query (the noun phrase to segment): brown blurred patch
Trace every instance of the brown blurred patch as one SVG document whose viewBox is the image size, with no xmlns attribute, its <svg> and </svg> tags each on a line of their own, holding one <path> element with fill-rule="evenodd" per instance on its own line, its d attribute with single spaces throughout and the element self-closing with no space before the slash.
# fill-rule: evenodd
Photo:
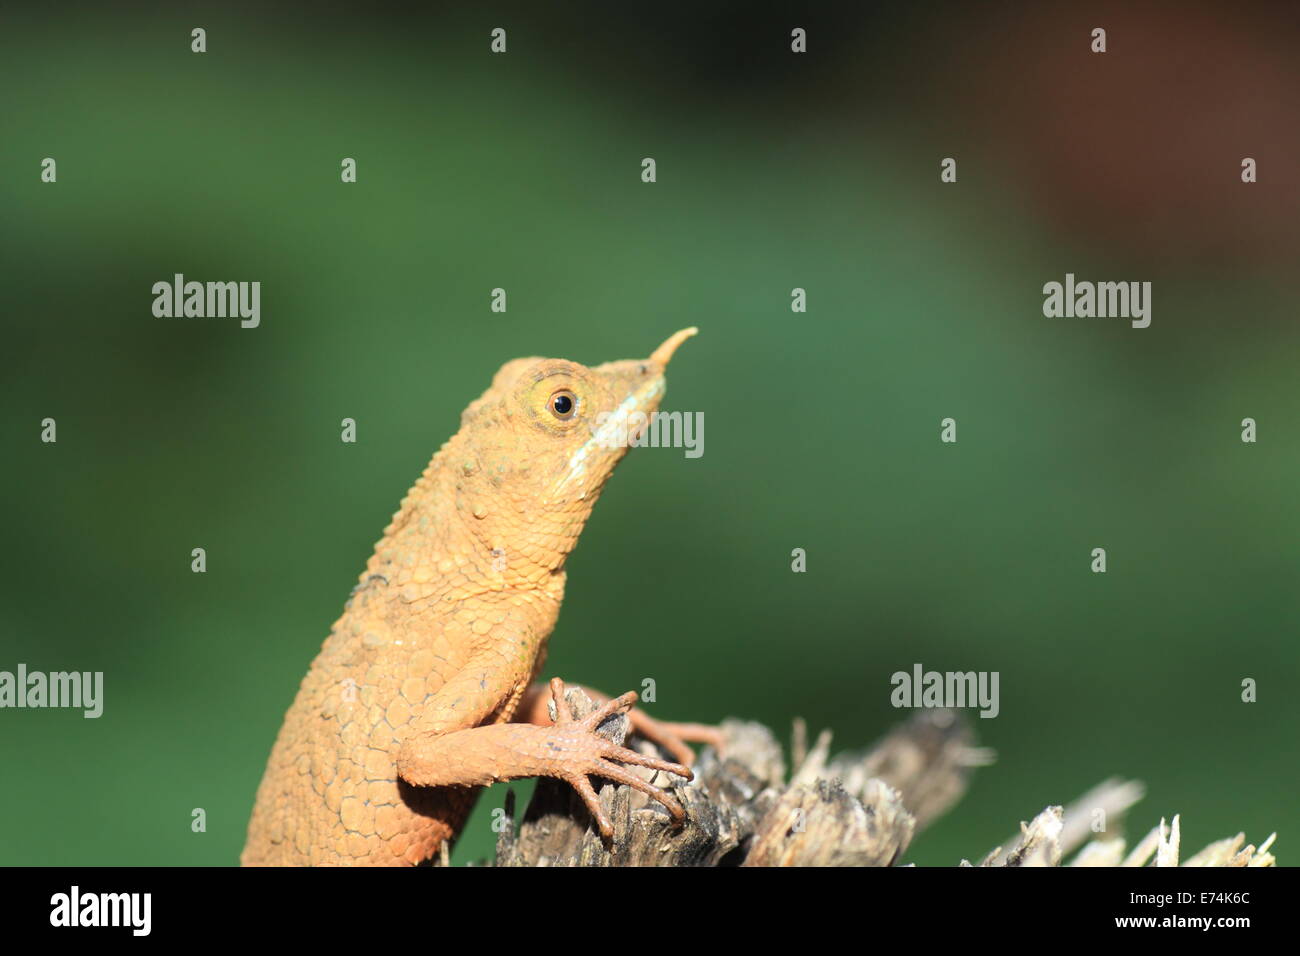
<svg viewBox="0 0 1300 956">
<path fill-rule="evenodd" d="M 1008 11 L 981 21 L 959 41 L 945 81 L 983 150 L 1028 190 L 1030 201 L 1061 230 L 1113 248 L 1119 254 L 1136 252 L 1153 260 L 1176 259 L 1183 264 L 1294 261 L 1300 244 L 1300 6 L 1256 4 L 1219 8 L 1133 8 L 1117 3 L 1096 5 L 1085 11 L 1050 7 Z M 1242 158 L 1257 160 L 1259 181 L 1249 186 L 1240 181 Z M 1092 28 L 1106 28 L 1108 52 L 1094 55 L 1090 49 Z"/>
</svg>

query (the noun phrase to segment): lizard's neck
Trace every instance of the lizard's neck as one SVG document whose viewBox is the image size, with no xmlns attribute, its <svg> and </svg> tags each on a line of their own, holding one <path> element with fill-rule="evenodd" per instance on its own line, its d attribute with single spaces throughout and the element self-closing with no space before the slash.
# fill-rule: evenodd
<svg viewBox="0 0 1300 956">
<path fill-rule="evenodd" d="M 363 577 L 381 573 L 391 584 L 408 589 L 410 602 L 432 597 L 435 591 L 449 584 L 467 592 L 528 591 L 559 604 L 564 590 L 564 562 L 586 518 L 538 511 L 538 502 L 515 502 L 507 492 L 486 479 L 459 446 L 458 435 L 441 448 L 403 499 L 376 548 Z"/>
</svg>

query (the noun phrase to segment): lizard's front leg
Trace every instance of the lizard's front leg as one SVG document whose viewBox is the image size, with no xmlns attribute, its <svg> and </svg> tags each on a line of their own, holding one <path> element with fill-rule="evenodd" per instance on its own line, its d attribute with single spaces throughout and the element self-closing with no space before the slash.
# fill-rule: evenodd
<svg viewBox="0 0 1300 956">
<path fill-rule="evenodd" d="M 666 750 L 680 763 L 688 767 L 694 764 L 695 754 L 686 743 L 691 742 L 711 745 L 721 753 L 725 736 L 719 727 L 701 724 L 658 721 L 641 708 L 633 707 L 627 712 L 632 732 Z M 547 725 L 552 723 L 548 708 L 551 693 L 547 684 L 535 683 L 526 690 L 513 719 L 519 722 Z M 568 686 L 582 690 L 597 706 L 610 701 L 610 696 L 584 686 L 572 684 Z"/>
<path fill-rule="evenodd" d="M 398 754 L 397 771 L 406 782 L 418 786 L 485 786 L 499 781 L 548 775 L 568 782 L 581 795 L 607 841 L 613 834 L 613 824 L 600 806 L 589 777 L 596 776 L 629 785 L 662 804 L 678 824 L 686 818 L 683 810 L 674 798 L 621 765 L 643 766 L 691 780 L 692 772 L 685 766 L 649 757 L 617 745 L 596 733 L 597 727 L 611 715 L 628 711 L 637 698 L 634 691 L 609 701 L 582 720 L 574 720 L 564 696 L 564 683 L 556 677 L 550 684 L 558 719 L 554 724 L 499 723 L 441 734 L 421 734 L 409 739 Z"/>
</svg>

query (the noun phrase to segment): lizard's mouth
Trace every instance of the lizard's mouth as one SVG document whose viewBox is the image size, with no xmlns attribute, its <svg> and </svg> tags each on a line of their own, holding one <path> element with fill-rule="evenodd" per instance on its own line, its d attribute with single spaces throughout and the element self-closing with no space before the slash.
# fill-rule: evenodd
<svg viewBox="0 0 1300 956">
<path fill-rule="evenodd" d="M 601 472 L 601 483 L 630 446 L 638 444 L 651 424 L 666 388 L 664 372 L 675 352 L 685 340 L 697 334 L 698 328 L 690 327 L 676 332 L 662 343 L 646 360 L 614 362 L 597 367 L 594 371 L 607 375 L 617 387 L 615 394 L 624 396 L 615 409 L 598 413 L 588 424 L 590 436 L 571 456 L 556 491 L 565 493 L 578 489 L 580 498 L 587 494 L 590 473 Z"/>
<path fill-rule="evenodd" d="M 623 405 L 632 404 L 632 408 L 627 415 L 629 422 L 625 427 L 631 443 L 638 442 L 650 426 L 652 416 L 656 413 L 665 388 L 664 373 L 673 356 L 681 344 L 698 333 L 698 327 L 689 327 L 676 332 L 663 342 L 640 367 L 643 375 L 652 376 L 644 386 L 639 388 L 634 385 Z"/>
<path fill-rule="evenodd" d="M 600 367 L 621 386 L 616 393 L 625 395 L 616 409 L 600 415 L 591 424 L 593 441 L 605 448 L 625 447 L 638 441 L 644 434 L 658 408 L 666 388 L 665 371 L 674 354 L 683 342 L 698 333 L 697 327 L 690 327 L 678 331 L 665 340 L 644 362 L 616 362 Z"/>
</svg>

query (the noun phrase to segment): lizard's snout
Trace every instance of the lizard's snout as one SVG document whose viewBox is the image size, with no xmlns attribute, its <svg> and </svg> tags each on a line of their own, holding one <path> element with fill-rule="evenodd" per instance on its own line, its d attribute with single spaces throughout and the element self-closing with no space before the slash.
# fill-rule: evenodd
<svg viewBox="0 0 1300 956">
<path fill-rule="evenodd" d="M 597 489 L 630 446 L 638 444 L 658 409 L 666 388 L 666 367 L 683 341 L 697 334 L 698 328 L 692 327 L 676 331 L 645 359 L 617 360 L 594 367 L 590 371 L 601 379 L 601 405 L 592 406 L 585 420 L 590 433 L 564 464 L 561 476 L 554 490 L 556 496 L 563 497 L 579 487 L 584 489 L 577 498 L 585 499 L 589 488 Z"/>
<path fill-rule="evenodd" d="M 593 370 L 605 379 L 616 407 L 609 409 L 604 418 L 626 419 L 631 414 L 650 415 L 656 411 L 665 390 L 666 367 L 682 343 L 699 332 L 697 328 L 691 327 L 678 331 L 669 337 L 645 359 L 614 361 L 598 366 Z"/>
</svg>

